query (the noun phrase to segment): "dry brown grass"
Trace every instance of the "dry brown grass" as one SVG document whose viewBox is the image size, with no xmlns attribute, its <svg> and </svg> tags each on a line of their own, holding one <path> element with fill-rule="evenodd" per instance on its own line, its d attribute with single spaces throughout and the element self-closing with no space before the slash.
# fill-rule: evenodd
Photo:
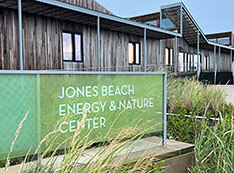
<svg viewBox="0 0 234 173">
<path fill-rule="evenodd" d="M 24 117 L 21 121 L 16 131 L 14 139 L 11 144 L 10 151 L 8 154 L 7 160 L 6 163 L 5 170 L 7 171 L 10 164 L 10 155 L 12 152 L 15 145 L 15 143 L 17 139 L 22 128 L 24 122 L 27 118 L 30 111 L 31 110 L 28 110 Z"/>
</svg>

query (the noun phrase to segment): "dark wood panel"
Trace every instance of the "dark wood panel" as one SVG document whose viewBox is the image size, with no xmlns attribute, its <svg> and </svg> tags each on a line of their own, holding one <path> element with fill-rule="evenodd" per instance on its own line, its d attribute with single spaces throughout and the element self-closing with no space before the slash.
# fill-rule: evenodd
<svg viewBox="0 0 234 173">
<path fill-rule="evenodd" d="M 68 3 L 79 6 L 90 9 L 101 12 L 109 14 L 111 14 L 111 12 L 109 11 L 101 5 L 98 3 L 92 0 L 58 0 L 60 1 Z"/>
</svg>

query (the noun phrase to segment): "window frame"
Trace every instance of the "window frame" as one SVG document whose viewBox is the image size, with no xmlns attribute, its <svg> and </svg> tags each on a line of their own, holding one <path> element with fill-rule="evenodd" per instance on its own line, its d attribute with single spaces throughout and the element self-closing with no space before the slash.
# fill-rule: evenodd
<svg viewBox="0 0 234 173">
<path fill-rule="evenodd" d="M 165 50 L 165 65 L 169 67 L 175 66 L 174 65 L 174 49 L 172 48 L 166 47 Z M 166 56 L 166 52 L 168 52 L 168 57 Z M 168 60 L 168 64 L 167 62 Z"/>
<path fill-rule="evenodd" d="M 208 71 L 212 69 L 210 69 L 211 67 L 210 60 L 210 56 L 209 55 L 205 55 L 204 58 L 204 70 Z"/>
<path fill-rule="evenodd" d="M 84 58 L 83 60 L 83 33 L 78 32 L 74 32 L 65 30 L 62 30 L 62 58 L 64 62 L 81 62 L 79 63 L 83 62 Z M 65 60 L 64 57 L 63 41 L 63 36 L 64 32 L 66 34 L 71 34 L 72 38 L 72 51 L 73 49 L 72 56 L 72 60 Z M 80 51 L 81 59 L 82 60 L 76 60 L 76 45 L 75 36 L 78 35 L 80 36 L 80 40 L 81 46 L 80 44 L 81 53 Z"/>
<path fill-rule="evenodd" d="M 128 43 L 128 61 L 129 65 L 141 65 L 141 46 L 140 42 L 136 42 L 130 41 Z M 134 51 L 133 62 L 134 63 L 130 63 L 129 60 L 129 44 L 133 44 Z M 136 44 L 139 44 L 139 63 L 136 63 Z"/>
</svg>

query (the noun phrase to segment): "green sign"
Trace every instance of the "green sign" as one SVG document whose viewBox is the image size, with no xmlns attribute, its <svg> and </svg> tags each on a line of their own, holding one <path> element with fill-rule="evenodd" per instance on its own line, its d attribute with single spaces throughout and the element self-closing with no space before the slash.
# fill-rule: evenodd
<svg viewBox="0 0 234 173">
<path fill-rule="evenodd" d="M 14 74 L 0 74 L 0 128 L 1 126 L 0 135 L 0 160 L 6 159 L 7 156 L 10 151 L 11 144 L 15 137 L 15 134 L 21 121 L 29 110 L 29 113 L 20 130 L 19 135 L 13 147 L 13 151 L 10 156 L 12 157 L 16 157 L 25 155 L 30 148 L 33 150 L 37 147 L 37 94 L 37 80 L 36 75 Z"/>
<path fill-rule="evenodd" d="M 30 148 L 33 153 L 41 140 L 50 134 L 53 134 L 57 136 L 55 141 L 52 135 L 42 144 L 41 153 L 50 145 L 50 150 L 54 149 L 66 139 L 73 136 L 79 126 L 84 122 L 81 130 L 80 137 L 83 137 L 89 134 L 89 139 L 97 139 L 102 142 L 104 136 L 111 140 L 121 129 L 141 126 L 147 133 L 163 131 L 164 91 L 164 74 L 150 73 L 136 73 L 138 74 L 128 73 L 124 74 L 112 73 L 108 74 L 104 73 L 85 73 L 81 74 L 77 73 L 64 74 L 60 73 L 50 73 L 46 74 L 38 74 L 34 73 L 26 74 L 0 74 L 0 96 L 1 100 L 0 123 L 1 128 L 0 139 L 0 160 L 5 159 L 10 150 L 11 145 L 20 122 L 24 117 L 27 111 L 30 111 L 22 127 L 18 138 L 10 156 L 13 157 L 23 156 Z M 61 148 L 65 148 L 64 144 Z"/>
</svg>

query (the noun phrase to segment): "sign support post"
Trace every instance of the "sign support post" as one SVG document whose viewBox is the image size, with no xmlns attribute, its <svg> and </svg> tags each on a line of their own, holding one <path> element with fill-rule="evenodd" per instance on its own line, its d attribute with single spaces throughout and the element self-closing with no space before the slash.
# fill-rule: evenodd
<svg viewBox="0 0 234 173">
<path fill-rule="evenodd" d="M 163 77 L 163 83 L 164 81 L 163 90 L 163 122 L 164 120 L 163 125 L 163 146 L 166 146 L 167 130 L 167 74 L 164 74 Z"/>
<path fill-rule="evenodd" d="M 41 139 L 41 130 L 40 115 L 40 105 L 41 107 L 40 102 L 40 74 L 37 74 L 36 78 L 37 88 L 37 142 L 39 146 Z M 39 149 L 37 155 L 37 160 L 40 160 L 41 154 L 41 149 Z M 38 170 L 40 170 L 41 166 L 41 160 L 38 164 Z"/>
</svg>

